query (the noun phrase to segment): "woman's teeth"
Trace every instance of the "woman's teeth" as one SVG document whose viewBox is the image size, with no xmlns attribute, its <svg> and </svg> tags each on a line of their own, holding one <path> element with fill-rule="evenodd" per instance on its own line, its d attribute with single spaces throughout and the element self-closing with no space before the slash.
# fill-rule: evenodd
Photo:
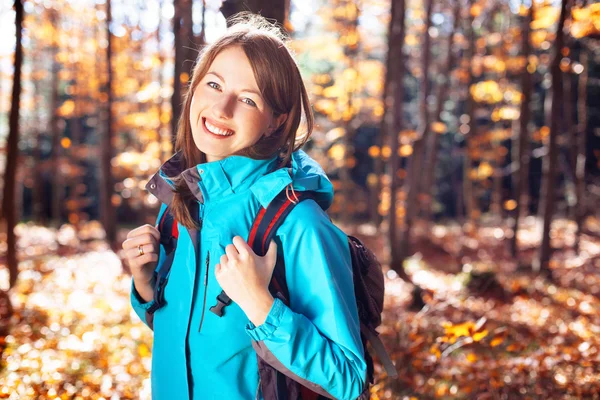
<svg viewBox="0 0 600 400">
<path fill-rule="evenodd" d="M 224 129 L 218 128 L 212 125 L 206 120 L 205 121 L 205 125 L 208 130 L 212 133 L 218 135 L 224 136 L 228 136 L 233 135 L 234 132 L 230 130 L 226 130 Z"/>
</svg>

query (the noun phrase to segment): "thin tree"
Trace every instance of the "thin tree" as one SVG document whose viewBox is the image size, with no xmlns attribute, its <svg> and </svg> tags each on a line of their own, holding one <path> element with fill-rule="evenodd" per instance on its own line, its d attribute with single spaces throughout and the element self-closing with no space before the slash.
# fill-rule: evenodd
<svg viewBox="0 0 600 400">
<path fill-rule="evenodd" d="M 398 130 L 394 123 L 394 114 L 393 110 L 395 85 L 392 81 L 397 73 L 396 66 L 399 63 L 395 60 L 400 56 L 394 47 L 396 37 L 400 30 L 396 28 L 397 24 L 396 4 L 392 1 L 390 14 L 391 16 L 388 26 L 388 50 L 386 54 L 386 70 L 384 79 L 383 96 L 383 103 L 384 111 L 380 126 L 380 134 L 377 136 L 375 144 L 379 150 L 379 155 L 375 158 L 374 167 L 374 174 L 376 177 L 376 182 L 371 192 L 371 219 L 377 229 L 379 229 L 383 218 L 383 214 L 379 212 L 380 198 L 383 190 L 383 180 L 385 167 L 383 151 L 384 146 L 388 141 L 389 135 L 396 134 Z"/>
<path fill-rule="evenodd" d="M 175 138 L 179 119 L 181 112 L 183 93 L 183 87 L 186 85 L 191 73 L 195 58 L 195 48 L 192 41 L 193 37 L 192 0 L 174 0 L 174 5 L 173 28 L 175 53 L 174 68 L 173 92 L 171 104 L 172 108 L 171 130 L 174 142 Z"/>
<path fill-rule="evenodd" d="M 543 223 L 542 231 L 541 244 L 532 265 L 534 271 L 551 277 L 551 271 L 549 267 L 549 261 L 551 256 L 550 231 L 555 204 L 555 187 L 557 172 L 558 148 L 557 140 L 559 135 L 561 116 L 561 102 L 563 95 L 562 76 L 560 65 L 564 43 L 564 28 L 566 16 L 569 11 L 568 0 L 562 0 L 560 14 L 554 47 L 554 53 L 550 69 L 552 83 L 551 106 L 551 119 L 547 153 L 543 161 L 543 172 L 539 214 Z"/>
<path fill-rule="evenodd" d="M 404 281 L 413 282 L 405 272 L 399 252 L 397 236 L 397 212 L 396 203 L 399 186 L 399 178 L 398 174 L 400 163 L 398 151 L 399 141 L 398 133 L 403 123 L 404 78 L 406 61 L 403 53 L 406 29 L 405 19 L 406 9 L 405 0 L 392 1 L 390 29 L 388 36 L 390 57 L 389 66 L 392 70 L 388 87 L 391 98 L 386 99 L 386 104 L 391 106 L 391 119 L 384 115 L 384 120 L 390 122 L 390 126 L 386 127 L 389 134 L 389 144 L 391 151 L 388 167 L 388 172 L 390 176 L 390 206 L 388 216 L 388 243 L 390 258 L 390 266 Z M 418 295 L 414 300 L 421 299 L 420 303 L 412 304 L 418 307 L 423 300 Z"/>
<path fill-rule="evenodd" d="M 101 161 L 102 178 L 101 195 L 101 211 L 102 221 L 106 234 L 107 242 L 114 247 L 116 240 L 116 231 L 115 210 L 112 204 L 112 198 L 114 191 L 114 185 L 111 165 L 111 161 L 113 156 L 113 115 L 112 111 L 113 97 L 112 82 L 113 84 L 112 57 L 112 40 L 111 25 L 112 21 L 111 0 L 107 0 L 106 10 L 106 24 L 107 46 L 106 53 L 107 71 L 107 79 L 106 88 L 107 92 L 106 119 L 106 132 L 102 140 Z"/>
<path fill-rule="evenodd" d="M 523 18 L 521 31 L 522 37 L 522 52 L 525 62 L 524 68 L 521 75 L 521 82 L 522 100 L 520 106 L 519 130 L 513 136 L 513 163 L 514 167 L 513 176 L 514 187 L 516 190 L 514 197 L 517 205 L 513 211 L 513 236 L 510 242 L 510 249 L 512 257 L 516 259 L 518 250 L 518 244 L 517 239 L 520 219 L 522 213 L 528 209 L 528 187 L 529 165 L 530 156 L 529 147 L 530 136 L 528 127 L 531 117 L 531 110 L 530 106 L 532 94 L 533 85 L 531 73 L 529 69 L 529 57 L 531 53 L 531 31 L 530 27 L 533 19 L 534 7 L 532 2 L 526 17 Z"/>
<path fill-rule="evenodd" d="M 290 0 L 227 0 L 222 3 L 221 11 L 225 18 L 228 18 L 237 13 L 247 11 L 260 14 L 267 19 L 277 21 L 281 26 L 285 25 L 289 11 L 290 5 Z"/>
<path fill-rule="evenodd" d="M 437 101 L 433 121 L 441 122 L 441 116 L 444 104 L 448 96 L 451 79 L 451 75 L 455 62 L 455 54 L 453 50 L 453 46 L 459 26 L 460 16 L 460 0 L 454 0 L 453 17 L 453 27 L 451 33 L 448 38 L 445 67 L 445 71 L 442 75 L 443 79 L 442 83 L 439 85 L 436 97 Z M 426 155 L 426 160 L 423 168 L 425 176 L 423 182 L 422 191 L 425 195 L 427 201 L 423 203 L 424 218 L 429 221 L 431 220 L 432 208 L 434 195 L 433 190 L 433 186 L 438 149 L 439 134 L 433 134 L 430 138 Z"/>
<path fill-rule="evenodd" d="M 575 250 L 579 255 L 580 249 L 581 235 L 585 213 L 585 175 L 586 153 L 587 131 L 587 87 L 590 63 L 588 60 L 587 50 L 582 49 L 581 54 L 581 63 L 583 66 L 583 70 L 579 76 L 578 87 L 578 98 L 577 107 L 578 125 L 576 175 L 576 203 L 574 207 L 575 211 L 575 221 L 577 226 L 577 230 L 575 236 Z"/>
<path fill-rule="evenodd" d="M 7 264 L 9 271 L 9 288 L 14 287 L 18 276 L 18 266 L 15 229 L 17 216 L 16 209 L 16 180 L 19 152 L 18 146 L 19 138 L 19 121 L 21 89 L 21 76 L 23 60 L 22 32 L 24 16 L 24 8 L 21 0 L 15 0 L 14 4 L 15 14 L 16 42 L 14 62 L 14 69 L 11 106 L 9 121 L 9 133 L 7 141 L 7 145 L 6 164 L 4 178 L 4 186 L 2 204 L 2 216 L 6 222 L 7 234 Z"/>
<path fill-rule="evenodd" d="M 352 117 L 353 101 L 353 91 L 356 90 L 352 87 L 347 92 L 347 101 L 345 105 L 344 120 L 343 126 L 345 131 L 343 139 L 344 147 L 344 162 L 339 171 L 341 186 L 343 193 L 340 211 L 340 220 L 347 224 L 351 224 L 351 219 L 353 207 L 351 197 L 353 182 L 351 176 L 351 172 L 348 163 L 349 158 L 354 154 L 353 142 L 354 134 L 354 129 Z M 352 1 L 348 1 L 340 5 L 346 10 L 342 23 L 341 31 L 343 36 L 357 35 L 359 12 L 358 8 Z M 354 70 L 356 66 L 356 61 L 358 50 L 358 41 L 356 42 L 343 45 L 343 49 L 348 58 L 348 68 Z"/>
<path fill-rule="evenodd" d="M 402 233 L 400 241 L 399 259 L 398 262 L 402 264 L 409 255 L 410 249 L 413 222 L 418 210 L 417 196 L 419 189 L 419 182 L 422 175 L 423 162 L 425 150 L 425 146 L 430 132 L 427 99 L 429 91 L 429 73 L 431 38 L 429 34 L 429 30 L 431 26 L 431 18 L 433 7 L 433 0 L 426 0 L 425 24 L 421 63 L 421 78 L 419 96 L 419 130 L 418 135 L 413 144 L 413 153 L 409 160 L 408 174 L 405 183 L 405 190 L 406 195 L 405 208 L 405 221 L 402 227 Z"/>
<path fill-rule="evenodd" d="M 462 193 L 466 217 L 466 221 L 471 221 L 474 217 L 475 204 L 473 192 L 473 183 L 470 174 L 472 163 L 469 145 L 477 137 L 476 133 L 477 125 L 475 119 L 475 110 L 476 104 L 470 89 L 475 81 L 473 70 L 473 59 L 475 55 L 475 41 L 474 18 L 473 12 L 475 0 L 469 0 L 468 5 L 468 17 L 467 21 L 469 29 L 468 46 L 466 57 L 469 63 L 468 69 L 467 100 L 468 132 L 464 135 L 463 160 L 463 189 Z"/>
<path fill-rule="evenodd" d="M 59 124 L 59 117 L 58 113 L 59 103 L 59 76 L 60 66 L 57 60 L 59 51 L 59 41 L 53 38 L 52 52 L 52 57 L 51 90 L 50 109 L 52 114 L 50 127 L 52 139 L 51 154 L 51 164 L 53 169 L 52 178 L 51 218 L 57 226 L 61 224 L 61 214 L 62 196 L 64 191 L 61 176 L 61 144 L 60 144 L 62 133 Z M 54 9 L 50 9 L 50 19 L 55 33 L 59 32 L 59 25 L 58 12 Z"/>
</svg>

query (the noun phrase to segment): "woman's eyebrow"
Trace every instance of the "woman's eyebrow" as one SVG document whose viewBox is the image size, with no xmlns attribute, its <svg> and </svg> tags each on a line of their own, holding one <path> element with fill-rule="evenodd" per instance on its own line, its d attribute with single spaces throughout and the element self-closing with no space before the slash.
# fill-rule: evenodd
<svg viewBox="0 0 600 400">
<path fill-rule="evenodd" d="M 219 74 L 218 73 L 213 71 L 210 71 L 206 73 L 206 75 L 211 74 L 219 78 L 221 81 L 226 82 L 224 78 Z M 245 92 L 249 92 L 253 93 L 262 98 L 262 97 L 261 93 L 256 90 L 252 89 L 243 89 L 241 90 Z"/>
</svg>

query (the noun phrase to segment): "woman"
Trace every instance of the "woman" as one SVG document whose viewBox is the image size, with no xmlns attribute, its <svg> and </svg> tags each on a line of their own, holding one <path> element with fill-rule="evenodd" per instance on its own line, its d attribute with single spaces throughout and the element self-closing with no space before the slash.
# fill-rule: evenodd
<svg viewBox="0 0 600 400">
<path fill-rule="evenodd" d="M 346 235 L 331 223 L 325 212 L 332 202 L 333 188 L 319 165 L 299 149 L 311 133 L 313 122 L 309 100 L 296 63 L 277 28 L 258 16 L 245 15 L 238 18 L 223 36 L 202 50 L 193 72 L 177 134 L 176 153 L 149 182 L 147 187 L 162 203 L 159 220 L 167 207 L 178 223 L 180 233 L 164 295 L 164 305 L 154 312 L 151 322 L 146 311 L 156 309 L 156 271 L 166 259 L 158 228 L 148 225 L 132 230 L 123 244 L 133 277 L 131 301 L 137 315 L 154 329 L 152 372 L 152 390 L 154 399 L 192 399 L 314 398 L 312 392 L 329 398 L 350 399 L 368 396 L 365 364 L 353 287 L 351 262 Z M 264 257 L 255 254 L 246 241 L 257 213 L 288 187 L 295 193 L 310 191 L 315 199 L 302 201 L 291 212 L 279 228 Z M 285 276 L 289 293 L 289 306 L 269 292 L 269 284 L 277 258 L 285 260 Z M 302 385 L 304 389 L 294 389 L 292 384 L 265 380 L 265 369 L 269 364 Z M 233 300 L 221 317 L 210 311 L 222 290 Z M 303 113 L 308 133 L 300 137 L 297 133 Z"/>
</svg>

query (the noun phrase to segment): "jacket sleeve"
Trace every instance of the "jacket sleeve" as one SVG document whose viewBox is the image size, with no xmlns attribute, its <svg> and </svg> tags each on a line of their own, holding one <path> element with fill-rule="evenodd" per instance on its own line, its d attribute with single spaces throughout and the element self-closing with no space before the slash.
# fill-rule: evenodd
<svg viewBox="0 0 600 400">
<path fill-rule="evenodd" d="M 142 322 L 148 326 L 149 326 L 146 317 L 146 310 L 150 308 L 154 304 L 154 300 L 147 302 L 143 299 L 141 297 L 135 288 L 134 283 L 133 276 L 132 278 L 131 288 L 130 295 L 130 301 L 133 308 L 135 312 Z M 165 258 L 165 252 L 161 243 L 160 245 L 159 258 L 157 264 L 156 271 L 160 265 Z M 166 205 L 162 204 L 156 221 L 155 225 L 157 225 L 166 209 Z"/>
<path fill-rule="evenodd" d="M 353 283 L 351 259 L 346 235 L 331 223 L 328 217 L 313 200 L 305 200 L 294 208 L 277 232 L 279 250 L 284 254 L 287 283 L 290 295 L 290 309 L 281 300 L 276 299 L 265 322 L 256 328 L 251 322 L 247 327 L 248 334 L 260 344 L 263 360 L 273 361 L 296 376 L 301 383 L 306 382 L 335 399 L 357 399 L 364 389 L 366 382 L 366 371 Z"/>
</svg>

